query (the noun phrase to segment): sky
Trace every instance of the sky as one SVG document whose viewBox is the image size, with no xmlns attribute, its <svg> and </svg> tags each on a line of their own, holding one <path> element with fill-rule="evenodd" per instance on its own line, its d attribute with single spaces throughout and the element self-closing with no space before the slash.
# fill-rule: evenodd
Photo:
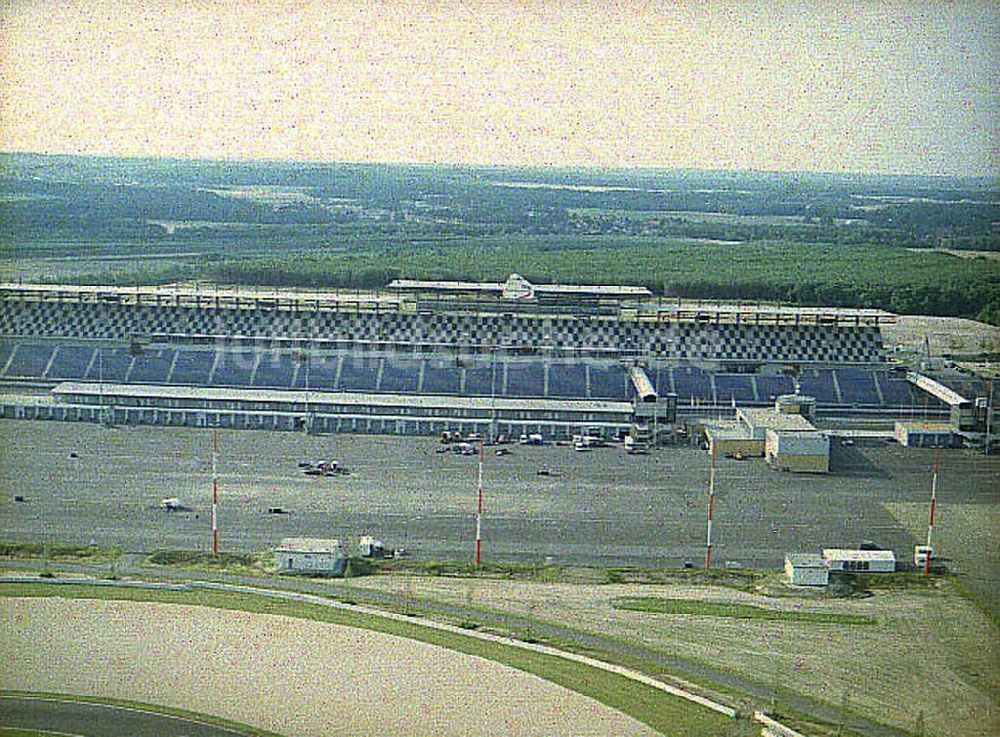
<svg viewBox="0 0 1000 737">
<path fill-rule="evenodd" d="M 983 2 L 663 2 L 570 0 L 433 2 L 418 0 L 296 2 L 159 0 L 0 0 L 0 150 L 133 156 L 287 160 L 783 170 L 999 176 L 1000 167 L 1000 3 Z"/>
</svg>

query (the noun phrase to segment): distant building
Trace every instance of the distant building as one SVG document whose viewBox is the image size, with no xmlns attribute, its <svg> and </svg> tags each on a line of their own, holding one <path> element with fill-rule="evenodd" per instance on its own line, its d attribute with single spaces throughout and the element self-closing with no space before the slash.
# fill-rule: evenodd
<svg viewBox="0 0 1000 737">
<path fill-rule="evenodd" d="M 347 559 L 346 551 L 340 541 L 335 539 L 303 538 L 284 538 L 274 553 L 277 568 L 280 572 L 317 573 L 333 575 L 342 575 L 346 569 Z"/>
<path fill-rule="evenodd" d="M 772 467 L 785 471 L 800 473 L 828 473 L 829 469 L 830 439 L 826 435 L 815 431 L 795 432 L 785 432 L 766 429 L 765 456 L 767 461 Z"/>
<path fill-rule="evenodd" d="M 710 452 L 714 452 L 719 457 L 760 457 L 764 455 L 764 443 L 760 440 L 751 437 L 745 428 L 735 421 L 713 421 L 705 425 L 705 433 L 708 443 Z"/>
<path fill-rule="evenodd" d="M 817 400 L 812 396 L 800 394 L 783 394 L 775 398 L 775 409 L 783 414 L 800 415 L 811 421 L 815 421 Z"/>
<path fill-rule="evenodd" d="M 894 426 L 893 436 L 900 445 L 911 447 L 951 447 L 955 442 L 955 436 L 951 424 L 946 422 L 900 421 L 895 421 Z"/>
<path fill-rule="evenodd" d="M 827 435 L 818 431 L 809 418 L 815 411 L 816 398 L 803 395 L 783 395 L 777 398 L 773 408 L 737 408 L 735 420 L 705 422 L 704 429 L 710 452 L 718 456 L 741 457 L 765 457 L 773 467 L 792 472 L 828 473 L 829 468 L 830 441 Z"/>
<path fill-rule="evenodd" d="M 802 586 L 826 586 L 829 582 L 829 567 L 823 557 L 814 553 L 785 554 L 785 570 L 790 584 Z"/>
<path fill-rule="evenodd" d="M 893 552 L 889 550 L 829 549 L 823 549 L 823 558 L 830 570 L 852 572 L 895 572 L 896 560 Z"/>
</svg>

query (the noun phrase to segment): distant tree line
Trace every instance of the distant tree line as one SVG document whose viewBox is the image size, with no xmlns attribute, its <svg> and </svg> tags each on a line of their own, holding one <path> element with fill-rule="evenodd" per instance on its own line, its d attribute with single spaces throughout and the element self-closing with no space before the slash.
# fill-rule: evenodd
<svg viewBox="0 0 1000 737">
<path fill-rule="evenodd" d="M 503 245 L 504 239 L 495 242 L 383 248 L 275 258 L 222 258 L 177 266 L 157 266 L 92 274 L 82 280 L 95 282 L 146 283 L 198 278 L 223 283 L 285 287 L 371 289 L 383 287 L 397 277 L 501 281 L 514 271 L 537 283 L 557 282 L 583 284 L 610 283 L 646 286 L 658 295 L 695 299 L 781 302 L 791 304 L 883 309 L 898 313 L 974 317 L 1000 326 L 1000 261 L 982 257 L 967 259 L 944 254 L 883 247 L 770 242 L 747 244 L 697 244 L 662 241 L 634 243 L 627 239 L 609 242 L 597 241 L 571 248 L 560 246 L 559 239 Z"/>
</svg>

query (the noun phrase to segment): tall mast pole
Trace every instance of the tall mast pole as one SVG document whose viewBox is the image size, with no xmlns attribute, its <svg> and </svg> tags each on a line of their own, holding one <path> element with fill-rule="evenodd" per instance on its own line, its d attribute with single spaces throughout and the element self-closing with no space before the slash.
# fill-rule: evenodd
<svg viewBox="0 0 1000 737">
<path fill-rule="evenodd" d="M 929 576 L 932 553 L 932 540 L 936 502 L 936 492 L 938 479 L 939 465 L 939 455 L 936 451 L 935 455 L 931 497 L 929 513 L 929 519 L 926 543 L 926 554 L 924 564 L 924 574 Z"/>
<path fill-rule="evenodd" d="M 476 532 L 475 563 L 478 567 L 481 562 L 481 524 L 483 504 L 483 456 L 484 452 L 482 439 L 480 439 L 479 444 L 478 475 L 478 494 L 476 520 Z"/>
<path fill-rule="evenodd" d="M 705 558 L 705 569 L 709 571 L 711 563 L 712 535 L 712 529 L 714 498 L 716 459 L 715 444 L 713 441 L 712 445 L 709 484 L 708 510 L 707 519 L 706 543 Z"/>
<path fill-rule="evenodd" d="M 212 505 L 212 555 L 217 554 L 218 550 L 217 516 L 218 496 L 217 457 L 217 430 L 214 426 L 212 429 L 212 484 L 213 488 Z"/>
</svg>

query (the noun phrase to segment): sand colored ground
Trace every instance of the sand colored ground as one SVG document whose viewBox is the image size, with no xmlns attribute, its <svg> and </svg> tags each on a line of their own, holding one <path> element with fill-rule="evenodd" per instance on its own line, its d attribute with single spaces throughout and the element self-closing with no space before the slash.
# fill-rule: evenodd
<svg viewBox="0 0 1000 737">
<path fill-rule="evenodd" d="M 370 631 L 291 618 L 177 605 L 136 602 L 1 598 L 0 603 L 0 684 L 3 688 L 107 696 L 178 707 L 248 723 L 292 737 L 351 735 L 651 735 L 649 728 L 594 701 L 515 669 L 422 643 Z"/>
<path fill-rule="evenodd" d="M 899 315 L 897 323 L 882 326 L 883 337 L 888 347 L 901 346 L 923 352 L 925 348 L 925 337 L 929 345 L 932 355 L 941 355 L 945 353 L 976 353 L 982 350 L 996 350 L 996 346 L 1000 344 L 1000 329 L 982 322 L 961 318 L 908 315 Z"/>
<path fill-rule="evenodd" d="M 876 591 L 872 598 L 827 600 L 765 596 L 722 587 L 679 585 L 588 585 L 457 579 L 376 577 L 352 580 L 351 585 L 369 586 L 441 600 L 515 612 L 626 640 L 723 667 L 860 713 L 882 722 L 917 732 L 917 719 L 923 711 L 926 735 L 945 737 L 989 737 L 1000 733 L 1000 670 L 1000 633 L 978 609 L 948 586 L 930 591 Z M 861 615 L 875 618 L 876 624 L 859 626 L 737 619 L 724 617 L 655 614 L 614 609 L 612 601 L 619 596 L 647 596 L 748 604 L 774 609 Z"/>
</svg>

